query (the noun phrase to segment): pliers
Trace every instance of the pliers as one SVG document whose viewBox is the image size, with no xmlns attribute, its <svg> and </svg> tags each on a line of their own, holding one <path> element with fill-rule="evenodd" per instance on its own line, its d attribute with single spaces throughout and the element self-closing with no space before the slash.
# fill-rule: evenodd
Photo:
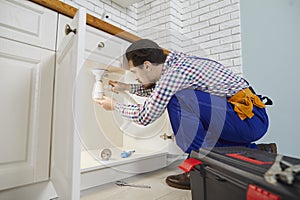
<svg viewBox="0 0 300 200">
<path fill-rule="evenodd" d="M 269 169 L 264 175 L 265 180 L 270 183 L 272 184 L 276 184 L 278 179 L 285 183 L 290 184 L 292 184 L 294 180 L 296 174 L 300 172 L 300 164 L 294 165 L 286 161 L 282 160 L 283 156 L 282 154 L 277 154 L 277 155 L 273 164 Z M 287 166 L 288 167 L 283 170 L 280 164 L 283 164 Z"/>
</svg>

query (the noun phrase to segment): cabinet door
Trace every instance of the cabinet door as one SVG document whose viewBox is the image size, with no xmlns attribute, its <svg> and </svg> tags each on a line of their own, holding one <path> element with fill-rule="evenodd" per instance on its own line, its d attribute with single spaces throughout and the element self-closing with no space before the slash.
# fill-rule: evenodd
<svg viewBox="0 0 300 200">
<path fill-rule="evenodd" d="M 36 46 L 42 47 L 48 49 L 53 50 L 55 49 L 55 45 L 57 26 L 57 12 L 51 11 L 51 10 L 26 0 L 0 0 L 0 37 L 2 37 L 29 44 Z"/>
<path fill-rule="evenodd" d="M 46 180 L 49 176 L 50 138 L 51 122 L 53 83 L 55 52 L 50 51 L 1 38 L 0 39 L 0 89 L 1 95 L 0 102 L 0 125 L 1 129 L 0 134 L 0 190 Z"/>
<path fill-rule="evenodd" d="M 76 78 L 79 71 L 83 64 L 85 29 L 86 17 L 86 13 L 84 9 L 79 9 L 72 22 L 69 26 L 73 29 L 76 29 L 75 33 L 71 32 L 65 35 L 58 49 L 57 56 L 55 78 L 54 112 L 53 125 L 53 132 L 51 178 L 56 189 L 59 197 L 64 200 L 75 200 L 80 198 L 80 144 L 77 124 L 76 121 L 80 121 L 80 119 L 77 120 L 77 114 L 80 110 L 80 104 L 78 96 L 81 96 L 77 91 Z"/>
</svg>

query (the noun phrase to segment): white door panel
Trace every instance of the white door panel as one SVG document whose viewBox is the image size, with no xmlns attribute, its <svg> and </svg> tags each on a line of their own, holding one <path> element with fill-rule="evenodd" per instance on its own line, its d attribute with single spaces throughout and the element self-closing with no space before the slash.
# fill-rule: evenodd
<svg viewBox="0 0 300 200">
<path fill-rule="evenodd" d="M 29 1 L 11 0 L 0 0 L 0 36 L 3 37 L 21 42 L 53 50 L 55 49 L 55 44 L 57 24 L 57 13 L 46 8 Z"/>
<path fill-rule="evenodd" d="M 79 71 L 83 64 L 85 30 L 86 18 L 86 10 L 80 8 L 76 14 L 71 24 L 68 25 L 73 29 L 76 29 L 76 33 L 71 32 L 63 38 L 59 46 L 57 54 L 56 73 L 54 104 L 53 139 L 53 145 L 51 173 L 51 178 L 56 189 L 60 199 L 67 200 L 72 199 L 76 200 L 80 198 L 80 143 L 77 125 L 77 114 L 80 110 L 80 94 L 77 93 L 76 84 L 76 78 Z"/>
<path fill-rule="evenodd" d="M 1 101 L 0 105 L 1 109 L 0 116 L 1 137 L 0 144 L 0 190 L 41 181 L 48 179 L 49 167 L 50 143 L 52 100 L 54 64 L 55 53 L 50 51 L 0 38 L 0 81 Z"/>
</svg>

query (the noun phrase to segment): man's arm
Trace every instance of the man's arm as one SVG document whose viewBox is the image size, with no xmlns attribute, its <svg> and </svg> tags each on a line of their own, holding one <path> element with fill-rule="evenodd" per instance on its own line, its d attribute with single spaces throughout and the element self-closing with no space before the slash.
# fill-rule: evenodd
<svg viewBox="0 0 300 200">
<path fill-rule="evenodd" d="M 144 97 L 149 97 L 152 92 L 153 92 L 153 88 L 148 89 L 144 89 L 146 88 L 141 84 L 130 84 L 130 88 L 129 92 L 136 95 Z"/>
</svg>

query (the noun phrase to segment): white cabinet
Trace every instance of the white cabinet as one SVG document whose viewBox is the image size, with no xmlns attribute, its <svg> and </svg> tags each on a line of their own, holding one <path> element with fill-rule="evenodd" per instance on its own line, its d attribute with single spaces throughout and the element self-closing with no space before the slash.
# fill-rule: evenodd
<svg viewBox="0 0 300 200">
<path fill-rule="evenodd" d="M 9 38 L 9 39 L 37 46 L 44 48 L 53 50 L 55 49 L 57 20 L 57 13 L 52 11 L 48 9 L 26 0 L 0 0 L 0 37 Z"/>
<path fill-rule="evenodd" d="M 55 52 L 50 51 L 24 44 L 0 38 L 0 80 L 1 102 L 0 123 L 1 131 L 0 150 L 1 154 L 0 159 L 0 190 L 22 185 L 36 182 L 48 179 L 49 167 L 50 136 L 51 126 L 52 99 L 53 85 L 53 77 Z"/>
<path fill-rule="evenodd" d="M 73 52 L 77 51 L 78 55 L 84 54 L 85 64 L 81 65 L 73 62 L 75 59 L 68 58 L 69 64 L 61 68 L 57 63 L 57 68 L 62 70 L 56 70 L 56 78 L 55 99 L 60 98 L 61 106 L 55 109 L 54 122 L 54 142 L 57 140 L 57 145 L 52 146 L 54 151 L 58 151 L 57 158 L 61 157 L 61 164 L 65 157 L 69 157 L 68 162 L 77 162 L 79 158 L 81 163 L 80 172 L 80 188 L 81 190 L 122 179 L 130 176 L 155 170 L 166 166 L 170 160 L 169 158 L 176 159 L 181 153 L 173 140 L 163 140 L 160 136 L 164 134 L 171 134 L 171 129 L 167 114 L 166 112 L 159 120 L 147 127 L 140 126 L 133 123 L 127 124 L 117 112 L 106 111 L 94 102 L 91 97 L 93 86 L 95 80 L 93 75 L 89 70 L 94 67 L 102 67 L 115 66 L 117 69 L 122 67 L 124 53 L 130 43 L 122 39 L 91 27 L 87 26 L 85 30 L 84 48 L 80 49 L 72 49 L 72 45 L 68 45 L 68 51 Z M 71 19 L 65 16 L 59 15 L 58 26 L 58 49 L 65 43 L 64 40 L 68 38 L 64 32 L 66 24 L 71 24 Z M 108 72 L 103 80 L 105 86 L 109 79 L 121 81 L 136 82 L 135 77 L 128 71 L 123 75 Z M 105 95 L 112 97 L 120 101 L 126 102 L 133 101 L 141 103 L 146 99 L 132 97 L 128 94 L 124 94 L 116 95 L 106 88 Z M 112 152 L 112 156 L 110 160 L 106 161 L 101 160 L 100 153 L 104 148 L 109 148 Z M 136 152 L 129 158 L 123 160 L 120 155 L 121 151 L 135 148 Z M 75 146 L 78 146 L 78 140 L 73 141 L 74 130 L 76 130 L 76 140 L 78 138 L 81 146 L 81 155 L 75 154 L 67 156 L 66 153 L 75 152 Z M 68 163 L 66 163 L 60 167 L 68 169 Z M 62 130 L 55 131 L 60 126 Z M 76 69 L 77 74 L 73 75 Z M 77 95 L 72 94 L 74 91 Z M 57 137 L 61 139 L 55 139 Z"/>
<path fill-rule="evenodd" d="M 0 138 L 0 191 L 6 189 L 44 181 L 49 179 L 50 148 L 51 132 L 52 106 L 54 74 L 55 52 L 47 49 L 54 49 L 57 14 L 54 12 L 27 1 L 11 1 L 0 0 L 0 91 L 1 95 L 0 102 Z M 49 26 L 46 30 L 44 26 Z"/>
<path fill-rule="evenodd" d="M 171 132 L 166 113 L 156 124 L 144 129 L 139 126 L 125 123 L 116 113 L 105 111 L 91 100 L 91 95 L 94 78 L 89 71 L 90 67 L 83 63 L 88 60 L 105 67 L 114 66 L 121 70 L 125 49 L 131 44 L 122 39 L 86 25 L 86 15 L 84 9 L 80 9 L 73 20 L 63 16 L 58 17 L 57 13 L 29 1 L 9 0 L 0 0 L 0 90 L 1 94 L 0 103 L 0 138 L 0 199 L 10 194 L 8 189 L 15 188 L 22 188 L 13 194 L 23 195 L 23 191 L 32 190 L 31 194 L 40 195 L 39 191 L 32 188 L 42 188 L 53 184 L 60 199 L 80 199 L 80 190 L 160 168 L 167 165 L 170 151 L 176 144 L 172 141 L 161 140 L 160 135 Z M 114 157 L 107 163 L 103 163 L 99 158 L 99 152 L 104 148 L 112 148 Z M 125 160 L 120 159 L 120 152 L 129 148 L 135 148 L 136 152 L 129 158 Z M 124 76 L 112 73 L 107 75 L 106 79 L 135 81 L 127 77 L 127 71 Z M 107 89 L 105 94 L 125 102 L 133 98 L 128 95 L 115 96 Z M 65 27 L 68 23 L 72 29 L 76 29 L 76 33 L 65 34 Z M 147 138 L 147 132 L 156 133 Z"/>
</svg>

